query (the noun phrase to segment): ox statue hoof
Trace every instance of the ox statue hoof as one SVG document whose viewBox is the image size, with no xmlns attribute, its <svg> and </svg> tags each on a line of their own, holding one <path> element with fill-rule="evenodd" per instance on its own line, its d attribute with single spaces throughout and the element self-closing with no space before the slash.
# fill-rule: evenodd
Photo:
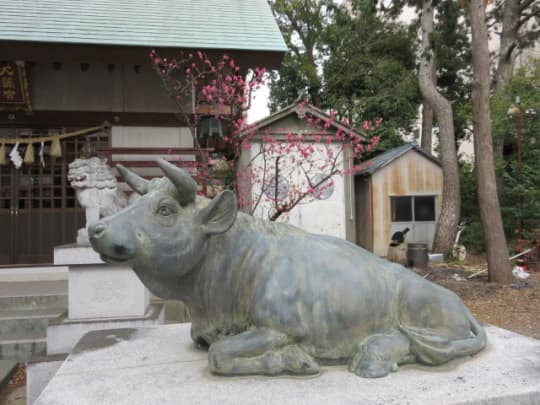
<svg viewBox="0 0 540 405">
<path fill-rule="evenodd" d="M 289 340 L 285 334 L 266 328 L 262 328 L 244 332 L 237 335 L 225 338 L 211 345 L 209 351 L 209 367 L 211 372 L 220 375 L 243 375 L 252 374 L 275 375 L 285 373 L 301 375 L 311 375 L 319 373 L 319 366 L 314 359 L 297 345 L 289 343 Z"/>
<path fill-rule="evenodd" d="M 349 370 L 357 375 L 367 378 L 378 378 L 387 376 L 391 372 L 397 371 L 398 364 L 402 364 L 412 362 L 414 357 L 409 354 L 409 342 L 407 338 L 400 334 L 395 335 L 378 335 L 370 336 L 358 345 L 358 350 L 349 364 Z"/>
</svg>

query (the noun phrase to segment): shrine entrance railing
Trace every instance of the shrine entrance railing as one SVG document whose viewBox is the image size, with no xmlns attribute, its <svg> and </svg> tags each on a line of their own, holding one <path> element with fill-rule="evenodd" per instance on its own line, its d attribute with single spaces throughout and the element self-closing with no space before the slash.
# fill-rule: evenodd
<svg viewBox="0 0 540 405">
<path fill-rule="evenodd" d="M 200 193 L 206 196 L 208 192 L 209 176 L 209 168 L 210 154 L 214 150 L 209 148 L 200 149 L 192 148 L 146 148 L 124 147 L 115 147 L 111 148 L 100 148 L 98 152 L 100 156 L 108 158 L 108 164 L 112 167 L 119 163 L 135 172 L 146 179 L 150 179 L 154 177 L 163 176 L 156 163 L 156 158 L 162 158 L 179 167 L 186 169 L 192 176 L 198 184 Z M 123 180 L 119 177 L 120 182 Z"/>
</svg>

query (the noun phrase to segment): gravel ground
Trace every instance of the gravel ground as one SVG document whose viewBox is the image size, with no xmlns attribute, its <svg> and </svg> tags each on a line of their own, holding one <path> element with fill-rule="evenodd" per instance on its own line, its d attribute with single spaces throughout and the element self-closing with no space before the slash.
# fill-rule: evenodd
<svg viewBox="0 0 540 405">
<path fill-rule="evenodd" d="M 486 269 L 486 265 L 481 263 L 472 265 L 452 265 L 444 264 L 434 265 L 426 271 L 416 271 L 429 280 L 437 283 L 453 291 L 462 298 L 464 302 L 477 319 L 536 339 L 540 339 L 540 271 L 531 271 L 530 276 L 526 282 L 520 281 L 509 287 L 487 282 L 487 273 L 483 273 L 472 278 L 468 278 L 474 274 Z"/>
</svg>

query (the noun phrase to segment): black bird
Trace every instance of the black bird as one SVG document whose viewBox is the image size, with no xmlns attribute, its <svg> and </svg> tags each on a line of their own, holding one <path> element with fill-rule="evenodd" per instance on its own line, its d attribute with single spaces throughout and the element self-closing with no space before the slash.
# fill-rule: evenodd
<svg viewBox="0 0 540 405">
<path fill-rule="evenodd" d="M 405 230 L 395 232 L 392 236 L 390 246 L 394 247 L 399 245 L 404 242 L 405 238 L 405 236 L 410 229 L 408 227 L 404 229 Z"/>
</svg>

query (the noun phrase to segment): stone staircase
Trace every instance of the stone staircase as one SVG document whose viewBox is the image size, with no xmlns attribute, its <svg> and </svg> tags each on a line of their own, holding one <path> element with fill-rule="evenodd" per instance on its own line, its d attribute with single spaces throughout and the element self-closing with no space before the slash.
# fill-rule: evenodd
<svg viewBox="0 0 540 405">
<path fill-rule="evenodd" d="M 7 360 L 13 360 L 21 362 L 27 361 L 34 356 L 46 356 L 47 327 L 49 319 L 55 318 L 63 314 L 67 309 L 67 280 L 55 280 L 53 281 L 41 281 L 7 282 L 0 283 L 0 359 Z"/>
</svg>

